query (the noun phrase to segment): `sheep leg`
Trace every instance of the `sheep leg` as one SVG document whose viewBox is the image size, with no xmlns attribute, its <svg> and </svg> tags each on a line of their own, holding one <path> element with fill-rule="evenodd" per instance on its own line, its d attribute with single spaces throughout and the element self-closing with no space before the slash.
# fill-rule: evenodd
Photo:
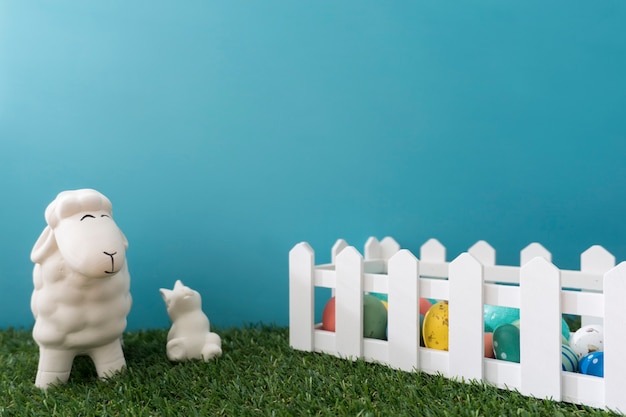
<svg viewBox="0 0 626 417">
<path fill-rule="evenodd" d="M 88 353 L 95 365 L 98 377 L 105 378 L 125 368 L 126 364 L 122 348 L 120 339 L 116 339 L 115 341 L 106 345 L 93 349 Z"/>
<path fill-rule="evenodd" d="M 67 382 L 71 371 L 72 365 L 76 352 L 67 350 L 50 349 L 40 346 L 40 356 L 35 384 L 38 388 L 47 389 L 49 386 Z"/>
</svg>

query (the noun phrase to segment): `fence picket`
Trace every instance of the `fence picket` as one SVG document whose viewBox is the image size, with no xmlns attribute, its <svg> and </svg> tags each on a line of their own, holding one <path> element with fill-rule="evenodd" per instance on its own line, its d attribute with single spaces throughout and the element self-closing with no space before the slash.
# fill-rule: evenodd
<svg viewBox="0 0 626 417">
<path fill-rule="evenodd" d="M 337 279 L 335 296 L 336 300 L 335 312 L 336 316 L 336 343 L 337 353 L 343 357 L 355 359 L 362 356 L 363 346 L 363 259 L 360 253 L 352 246 L 348 246 L 336 257 L 336 271 Z"/>
<path fill-rule="evenodd" d="M 382 259 L 388 260 L 395 254 L 400 250 L 400 245 L 391 237 L 387 236 L 380 241 Z"/>
<path fill-rule="evenodd" d="M 402 249 L 390 258 L 388 265 L 388 330 L 389 352 L 389 362 L 392 367 L 408 371 L 416 370 L 419 365 L 419 354 L 420 326 L 419 309 L 415 307 L 419 305 L 419 262 L 410 251 Z"/>
<path fill-rule="evenodd" d="M 626 344 L 626 333 L 623 329 L 626 317 L 626 261 L 613 268 L 615 257 L 599 246 L 593 246 L 581 254 L 581 271 L 560 270 L 551 263 L 551 254 L 541 244 L 533 243 L 520 252 L 520 267 L 495 265 L 495 250 L 484 241 L 477 242 L 470 250 L 449 263 L 445 261 L 446 248 L 433 238 L 421 246 L 421 262 L 408 250 L 400 250 L 396 240 L 369 238 L 365 250 L 372 259 L 367 259 L 341 239 L 336 242 L 331 253 L 334 265 L 315 265 L 315 253 L 307 243 L 297 244 L 289 253 L 289 340 L 292 347 L 299 350 L 327 352 L 341 357 L 381 362 L 405 371 L 420 370 L 468 380 L 482 380 L 503 388 L 514 388 L 524 395 L 561 400 L 625 412 L 626 363 L 623 359 L 623 348 Z M 561 313 L 591 315 L 604 321 L 604 378 L 561 371 Z M 483 302 L 520 308 L 520 364 L 483 359 Z M 419 299 L 422 294 L 429 297 L 449 300 L 449 352 L 419 348 Z M 388 292 L 388 337 L 386 341 L 363 339 L 363 290 Z M 336 296 L 336 333 L 316 329 L 314 319 L 315 285 L 332 289 Z M 561 289 L 562 284 L 584 289 L 582 292 Z M 500 276 L 505 283 L 519 283 L 519 287 L 498 284 Z"/>
<path fill-rule="evenodd" d="M 289 335 L 290 341 L 290 345 L 296 349 L 307 351 L 314 351 L 314 269 L 315 265 L 314 256 L 314 251 L 308 243 L 302 242 L 295 246 L 289 253 L 289 316 L 290 330 Z"/>
<path fill-rule="evenodd" d="M 449 269 L 449 291 L 450 295 L 449 306 L 449 371 L 451 376 L 471 380 L 482 380 L 483 376 L 484 339 L 483 334 L 484 330 L 483 319 L 483 265 L 469 253 L 464 253 L 451 262 Z"/>
<path fill-rule="evenodd" d="M 581 266 L 581 271 L 598 274 L 604 274 L 615 266 L 615 257 L 603 247 L 598 245 L 593 245 L 581 254 L 580 260 Z M 604 321 L 602 317 L 588 316 L 581 316 L 581 325 L 585 326 L 593 324 L 598 324 L 602 325 Z M 604 285 L 602 281 L 600 285 Z"/>
<path fill-rule="evenodd" d="M 581 254 L 580 260 L 581 264 L 581 271 L 591 273 L 604 274 L 615 266 L 615 256 L 613 255 L 600 245 L 593 245 Z"/>
<path fill-rule="evenodd" d="M 484 265 L 489 266 L 495 265 L 496 259 L 496 254 L 495 249 L 484 240 L 479 240 L 481 241 L 476 242 L 473 246 L 468 249 L 468 252 Z"/>
<path fill-rule="evenodd" d="M 446 249 L 437 239 L 431 238 L 421 246 L 420 251 L 420 260 L 423 262 L 437 262 L 444 263 L 446 260 Z"/>
<path fill-rule="evenodd" d="M 374 237 L 369 237 L 366 242 L 364 246 L 364 257 L 366 260 L 379 259 L 383 259 L 382 252 L 382 248 L 380 242 Z"/>
<path fill-rule="evenodd" d="M 607 272 L 604 276 L 605 311 L 604 316 L 604 369 L 605 401 L 606 407 L 626 414 L 626 397 L 623 392 L 626 386 L 626 361 L 624 361 L 624 348 L 626 344 L 626 332 L 624 326 L 626 322 L 626 304 L 623 299 L 626 292 L 626 262 L 621 262 L 619 265 Z"/>
<path fill-rule="evenodd" d="M 551 263 L 552 259 L 552 254 L 544 247 L 540 244 L 535 242 L 530 244 L 520 251 L 520 266 L 522 266 L 536 257 L 542 257 Z"/>
<path fill-rule="evenodd" d="M 538 398 L 551 398 L 556 401 L 561 401 L 561 323 L 560 294 L 561 290 L 560 271 L 550 262 L 542 257 L 537 257 L 521 266 L 520 275 L 520 348 L 521 382 L 520 392 L 525 395 L 531 395 Z"/>
</svg>

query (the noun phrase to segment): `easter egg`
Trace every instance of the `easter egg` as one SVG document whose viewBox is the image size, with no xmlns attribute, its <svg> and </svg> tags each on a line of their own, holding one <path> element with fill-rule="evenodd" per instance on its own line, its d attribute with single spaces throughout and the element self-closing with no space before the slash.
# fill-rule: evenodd
<svg viewBox="0 0 626 417">
<path fill-rule="evenodd" d="M 386 339 L 387 319 L 388 321 L 387 310 L 383 303 L 378 298 L 368 294 L 363 295 L 363 337 L 369 338 L 382 339 Z"/>
<path fill-rule="evenodd" d="M 420 345 L 421 347 L 425 347 L 424 339 L 423 335 L 423 331 L 420 331 Z M 424 319 L 425 315 L 421 314 L 420 315 L 420 329 L 424 329 L 423 328 Z"/>
<path fill-rule="evenodd" d="M 423 329 L 422 327 L 425 347 L 440 350 L 448 350 L 448 333 L 449 329 L 448 316 L 448 301 L 440 301 L 431 306 L 431 307 L 424 316 Z"/>
<path fill-rule="evenodd" d="M 510 324 L 517 320 L 519 320 L 520 316 L 518 308 L 490 305 L 484 305 L 484 328 L 485 332 L 492 332 L 499 326 L 503 324 Z"/>
<path fill-rule="evenodd" d="M 579 359 L 591 352 L 603 351 L 603 325 L 595 324 L 583 326 L 571 335 L 569 345 L 576 354 Z"/>
<path fill-rule="evenodd" d="M 369 294 L 364 294 L 363 299 L 363 336 L 369 338 L 386 339 L 387 319 L 387 309 L 381 300 Z M 336 298 L 332 297 L 325 305 L 322 315 L 322 329 L 333 332 L 336 331 Z"/>
<path fill-rule="evenodd" d="M 578 358 L 575 352 L 566 344 L 562 344 L 561 348 L 562 370 L 565 371 L 572 372 L 576 372 L 578 367 Z"/>
<path fill-rule="evenodd" d="M 581 373 L 594 376 L 603 377 L 603 367 L 604 351 L 596 351 L 587 354 L 580 359 L 578 366 Z"/>
<path fill-rule="evenodd" d="M 569 344 L 570 332 L 569 328 L 565 320 L 563 318 L 562 320 L 562 333 L 561 331 L 562 337 L 562 343 Z M 518 319 L 510 323 L 512 324 L 519 328 L 520 326 L 521 321 Z"/>
<path fill-rule="evenodd" d="M 496 328 L 493 333 L 493 349 L 495 358 L 511 362 L 520 363 L 520 329 L 514 325 L 509 323 L 505 323 Z"/>
<path fill-rule="evenodd" d="M 489 332 L 485 333 L 484 334 L 484 357 L 489 358 L 494 358 L 493 343 L 493 333 Z"/>
<path fill-rule="evenodd" d="M 424 316 L 433 304 L 429 299 L 425 298 L 420 298 L 419 303 L 419 313 Z"/>
<path fill-rule="evenodd" d="M 335 332 L 335 297 L 331 297 L 326 304 L 323 310 L 322 317 L 322 329 L 328 331 Z"/>
<path fill-rule="evenodd" d="M 388 300 L 388 294 L 382 293 L 377 293 L 373 292 L 369 294 L 383 301 L 387 302 Z"/>
<path fill-rule="evenodd" d="M 569 326 L 567 322 L 563 316 L 562 318 L 562 336 L 565 340 L 569 341 L 571 334 Z"/>
</svg>

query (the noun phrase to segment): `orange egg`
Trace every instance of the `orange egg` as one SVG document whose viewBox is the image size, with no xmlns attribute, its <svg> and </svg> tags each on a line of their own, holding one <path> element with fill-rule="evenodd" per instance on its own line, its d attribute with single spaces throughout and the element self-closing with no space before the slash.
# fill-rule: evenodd
<svg viewBox="0 0 626 417">
<path fill-rule="evenodd" d="M 495 358 L 495 357 L 493 349 L 493 333 L 489 332 L 485 332 L 487 333 L 484 333 L 484 357 L 489 358 Z"/>
<path fill-rule="evenodd" d="M 322 329 L 333 332 L 335 331 L 335 297 L 332 297 L 326 304 L 323 311 L 322 316 Z"/>
</svg>

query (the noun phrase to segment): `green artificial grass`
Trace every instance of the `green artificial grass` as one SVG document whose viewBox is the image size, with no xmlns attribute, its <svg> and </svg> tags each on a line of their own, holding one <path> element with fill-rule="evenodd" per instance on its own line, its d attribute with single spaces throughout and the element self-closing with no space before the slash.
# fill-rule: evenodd
<svg viewBox="0 0 626 417">
<path fill-rule="evenodd" d="M 0 329 L 0 416 L 246 416 L 250 415 L 405 416 L 601 416 L 613 414 L 591 408 L 524 397 L 518 393 L 501 390 L 481 384 L 465 384 L 448 380 L 441 376 L 397 371 L 381 365 L 357 361 L 343 360 L 327 355 L 294 351 L 288 345 L 288 328 L 258 325 L 217 331 L 222 337 L 224 354 L 216 360 L 206 363 L 198 361 L 171 364 L 164 353 L 167 330 L 152 330 L 127 333 L 124 338 L 128 370 L 105 381 L 98 380 L 91 362 L 87 358 L 77 357 L 69 382 L 44 392 L 33 386 L 39 351 L 28 330 Z"/>
</svg>

